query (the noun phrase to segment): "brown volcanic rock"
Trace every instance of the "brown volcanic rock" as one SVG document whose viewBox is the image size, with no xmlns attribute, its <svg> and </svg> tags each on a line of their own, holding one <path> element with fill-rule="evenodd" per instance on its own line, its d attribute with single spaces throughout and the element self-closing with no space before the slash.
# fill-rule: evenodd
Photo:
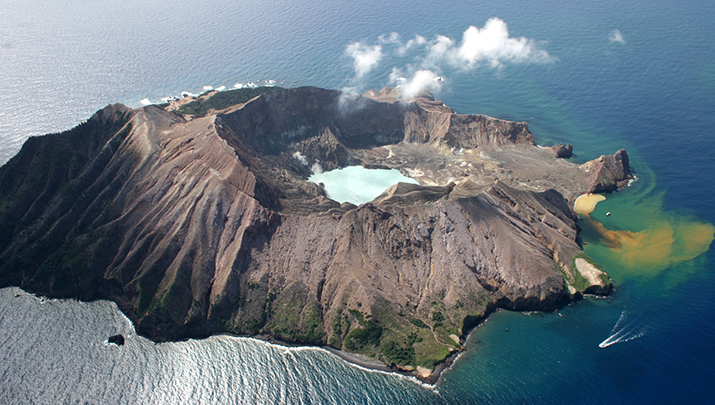
<svg viewBox="0 0 715 405">
<path fill-rule="evenodd" d="M 550 149 L 554 152 L 556 157 L 559 158 L 566 158 L 566 159 L 571 157 L 573 153 L 573 145 L 569 144 L 565 146 L 562 142 L 557 145 L 551 146 Z"/>
<path fill-rule="evenodd" d="M 573 259 L 583 254 L 576 242 L 576 220 L 562 194 L 571 198 L 585 189 L 595 172 L 602 186 L 621 179 L 628 170 L 626 153 L 581 167 L 548 157 L 548 152 L 536 148 L 526 124 L 499 120 L 481 115 L 459 115 L 429 98 L 409 104 L 380 102 L 315 88 L 302 88 L 268 93 L 229 113 L 185 120 L 182 116 L 150 106 L 135 111 L 116 104 L 97 113 L 88 122 L 64 134 L 30 139 L 17 156 L 0 169 L 0 285 L 18 285 L 44 295 L 115 300 L 142 333 L 160 341 L 225 331 L 246 334 L 265 334 L 284 340 L 329 345 L 363 353 L 377 360 L 408 366 L 436 364 L 458 346 L 449 335 L 463 335 L 493 308 L 550 309 L 591 285 L 581 285 Z M 311 170 L 293 156 L 298 152 L 311 164 L 318 162 L 328 169 L 356 163 L 411 171 L 421 185 L 396 184 L 372 202 L 358 207 L 329 200 L 320 186 L 305 181 Z M 406 357 L 393 357 L 397 346 Z"/>
<path fill-rule="evenodd" d="M 581 166 L 583 170 L 589 173 L 589 183 L 588 192 L 593 193 L 610 192 L 622 187 L 629 176 L 629 158 L 625 149 L 621 149 L 613 155 L 603 155 L 597 159 L 588 162 Z"/>
</svg>

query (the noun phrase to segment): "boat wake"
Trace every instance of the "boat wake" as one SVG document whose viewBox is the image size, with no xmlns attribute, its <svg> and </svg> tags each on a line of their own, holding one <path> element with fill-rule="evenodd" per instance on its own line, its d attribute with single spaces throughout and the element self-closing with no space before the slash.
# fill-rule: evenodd
<svg viewBox="0 0 715 405">
<path fill-rule="evenodd" d="M 601 348 L 605 348 L 614 344 L 630 341 L 643 336 L 651 329 L 651 325 L 643 325 L 643 322 L 637 319 L 629 320 L 630 314 L 627 309 L 627 303 L 618 320 L 611 331 L 610 336 L 603 341 L 598 346 Z"/>
</svg>

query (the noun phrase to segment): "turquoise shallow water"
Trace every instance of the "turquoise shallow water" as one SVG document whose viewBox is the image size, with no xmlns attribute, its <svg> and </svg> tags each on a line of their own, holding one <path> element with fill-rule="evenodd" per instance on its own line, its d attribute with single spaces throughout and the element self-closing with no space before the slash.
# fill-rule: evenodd
<svg viewBox="0 0 715 405">
<path fill-rule="evenodd" d="M 5 0 L 0 5 L 0 163 L 14 155 L 28 136 L 68 129 L 108 103 L 120 101 L 137 108 L 144 97 L 154 101 L 186 91 L 199 94 L 205 86 L 219 87 L 271 79 L 283 86 L 313 85 L 337 89 L 353 87 L 360 91 L 389 85 L 394 67 L 408 80 L 416 70 L 428 68 L 444 79 L 436 96 L 461 113 L 481 113 L 528 122 L 538 143 L 573 142 L 577 163 L 627 147 L 640 180 L 630 189 L 608 197 L 591 216 L 610 230 L 642 232 L 665 222 L 674 230 L 671 256 L 656 264 L 626 263 L 626 253 L 605 245 L 600 235 L 584 223 L 586 249 L 613 277 L 618 289 L 608 300 L 585 299 L 552 314 L 497 313 L 471 335 L 466 352 L 433 391 L 402 378 L 353 368 L 318 350 L 292 352 L 244 339 L 221 338 L 156 346 L 137 337 L 121 351 L 102 343 L 108 333 L 132 328 L 108 303 L 39 302 L 7 288 L 0 297 L 0 402 L 54 403 L 56 398 L 89 402 L 382 403 L 709 403 L 715 392 L 715 314 L 715 283 L 712 250 L 689 260 L 670 260 L 694 244 L 691 224 L 715 221 L 712 186 L 715 182 L 715 139 L 710 135 L 715 119 L 715 27 L 713 2 L 520 1 L 504 4 L 489 2 L 364 2 L 358 3 L 212 1 L 150 4 L 131 0 L 94 3 Z M 504 59 L 498 68 L 484 61 L 468 68 L 443 59 L 429 66 L 423 48 L 398 49 L 419 34 L 430 40 L 441 34 L 459 43 L 470 24 L 480 28 L 493 16 L 506 22 L 510 38 L 526 37 L 534 48 L 552 56 L 546 64 Z M 381 45 L 382 56 L 374 67 L 358 78 L 345 47 L 358 41 L 368 50 Z M 624 336 L 643 336 L 600 348 L 621 318 Z M 400 44 L 389 41 L 391 31 L 400 34 Z M 624 42 L 610 40 L 615 29 Z M 659 246 L 652 237 L 644 246 Z"/>
</svg>

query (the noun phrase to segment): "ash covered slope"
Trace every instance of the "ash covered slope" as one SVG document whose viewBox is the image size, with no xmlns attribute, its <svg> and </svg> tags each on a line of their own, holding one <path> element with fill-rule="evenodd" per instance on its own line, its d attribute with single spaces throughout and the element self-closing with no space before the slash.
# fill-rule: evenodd
<svg viewBox="0 0 715 405">
<path fill-rule="evenodd" d="M 432 100 L 424 99 L 405 105 L 344 96 L 335 91 L 309 88 L 274 91 L 223 113 L 187 120 L 183 116 L 152 106 L 134 110 L 116 104 L 100 111 L 86 123 L 66 133 L 29 139 L 19 154 L 0 169 L 0 282 L 51 296 L 114 300 L 143 334 L 160 341 L 223 332 L 270 335 L 280 340 L 332 345 L 400 366 L 432 368 L 459 346 L 458 339 L 493 308 L 548 309 L 582 291 L 606 292 L 609 286 L 606 275 L 590 283 L 575 268 L 574 259 L 583 254 L 576 242 L 576 220 L 562 194 L 542 185 L 543 190 L 521 187 L 517 173 L 485 160 L 488 153 L 514 155 L 553 165 L 560 171 L 553 184 L 574 178 L 572 194 L 589 189 L 590 169 L 543 157 L 525 123 L 516 123 L 475 115 L 459 115 Z M 293 156 L 297 152 L 329 169 L 354 164 L 410 170 L 413 166 L 437 173 L 421 186 L 398 184 L 371 203 L 358 207 L 331 201 L 319 186 L 305 181 L 310 169 Z M 455 160 L 454 149 L 474 152 Z M 618 164 L 623 159 L 602 159 L 603 164 Z M 459 172 L 469 162 L 474 172 Z M 610 177 L 595 175 L 601 182 Z"/>
</svg>

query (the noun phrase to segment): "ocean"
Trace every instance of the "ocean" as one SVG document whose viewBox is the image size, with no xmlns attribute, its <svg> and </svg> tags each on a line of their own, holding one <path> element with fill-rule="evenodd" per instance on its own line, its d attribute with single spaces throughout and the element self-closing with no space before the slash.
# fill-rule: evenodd
<svg viewBox="0 0 715 405">
<path fill-rule="evenodd" d="M 497 312 L 468 337 L 467 349 L 434 387 L 403 376 L 364 369 L 348 364 L 319 348 L 290 348 L 232 336 L 156 344 L 140 337 L 113 303 L 41 299 L 13 287 L 0 290 L 0 403 L 89 403 L 494 404 L 710 403 L 715 394 L 715 256 L 711 247 L 715 217 L 712 187 L 715 182 L 715 41 L 715 2 L 593 1 L 558 2 L 541 0 L 508 2 L 456 1 L 441 4 L 427 1 L 303 2 L 266 1 L 142 2 L 134 0 L 92 2 L 69 0 L 63 2 L 3 0 L 0 4 L 0 164 L 13 157 L 27 137 L 70 129 L 107 104 L 119 102 L 135 107 L 185 93 L 198 94 L 208 89 L 273 83 L 283 87 L 314 86 L 358 92 L 400 84 L 406 89 L 427 88 L 456 111 L 528 122 L 538 144 L 573 143 L 576 163 L 627 148 L 638 179 L 628 189 L 609 195 L 581 225 L 585 249 L 612 277 L 617 289 L 607 298 L 588 297 L 552 313 Z M 128 337 L 125 346 L 106 345 L 107 337 L 118 332 Z"/>
</svg>

